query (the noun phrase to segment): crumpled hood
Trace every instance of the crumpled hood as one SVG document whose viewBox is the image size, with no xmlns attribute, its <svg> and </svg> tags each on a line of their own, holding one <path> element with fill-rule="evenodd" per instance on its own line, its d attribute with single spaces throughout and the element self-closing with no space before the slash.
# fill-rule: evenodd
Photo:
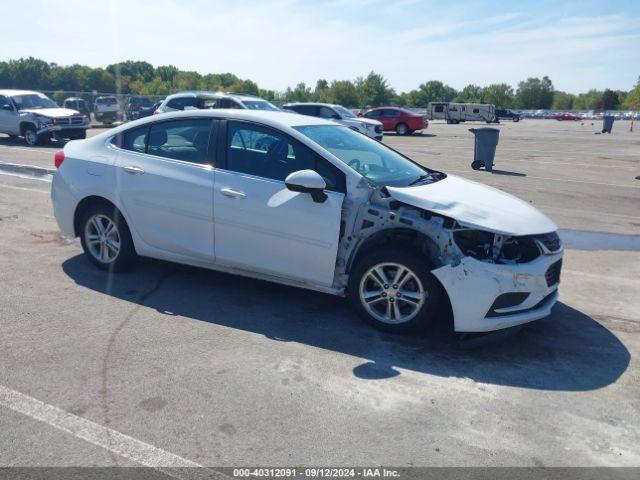
<svg viewBox="0 0 640 480">
<path fill-rule="evenodd" d="M 547 217 L 531 205 L 511 195 L 494 188 L 449 174 L 445 179 L 430 184 L 408 187 L 387 187 L 388 192 L 394 199 L 410 205 L 455 219 L 463 226 L 485 230 L 500 234 L 516 236 L 549 233 L 557 230 L 557 226 Z"/>
<path fill-rule="evenodd" d="M 70 109 L 64 108 L 45 108 L 41 109 L 24 109 L 19 111 L 22 113 L 32 113 L 41 115 L 52 118 L 57 118 L 73 116 L 77 115 L 81 115 L 78 111 Z"/>
</svg>

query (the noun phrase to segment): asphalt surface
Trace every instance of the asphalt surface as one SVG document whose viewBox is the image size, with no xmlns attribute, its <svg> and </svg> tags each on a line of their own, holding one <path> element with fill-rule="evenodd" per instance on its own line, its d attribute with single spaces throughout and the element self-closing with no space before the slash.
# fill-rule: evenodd
<svg viewBox="0 0 640 480">
<path fill-rule="evenodd" d="M 560 301 L 549 318 L 535 322 L 504 340 L 468 351 L 444 333 L 407 337 L 378 333 L 360 322 L 343 299 L 243 278 L 146 259 L 129 272 L 112 276 L 96 270 L 82 257 L 78 241 L 61 236 L 52 216 L 48 182 L 0 173 L 0 466 L 187 465 L 225 466 L 254 465 L 529 466 L 636 466 L 640 464 L 640 251 L 634 247 L 640 227 L 640 133 L 627 133 L 628 122 L 615 123 L 613 135 L 596 135 L 599 125 L 545 121 L 502 124 L 494 174 L 470 170 L 473 126 L 433 124 L 422 136 L 384 138 L 386 143 L 428 165 L 496 186 L 531 202 L 584 241 L 565 253 Z M 0 162 L 51 167 L 56 146 L 32 148 L 0 136 Z M 610 234 L 599 239 L 579 236 L 582 231 Z"/>
</svg>

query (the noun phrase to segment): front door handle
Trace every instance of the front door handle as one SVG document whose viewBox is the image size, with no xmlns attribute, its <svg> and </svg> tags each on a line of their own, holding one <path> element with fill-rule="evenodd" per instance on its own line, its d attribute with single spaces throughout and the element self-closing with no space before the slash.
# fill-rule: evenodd
<svg viewBox="0 0 640 480">
<path fill-rule="evenodd" d="M 246 197 L 246 194 L 243 192 L 235 190 L 228 188 L 223 188 L 219 191 L 224 195 L 233 198 L 238 198 L 242 199 Z"/>
<path fill-rule="evenodd" d="M 144 174 L 145 172 L 143 169 L 135 166 L 125 166 L 124 165 L 123 170 L 130 174 L 135 175 Z"/>
</svg>

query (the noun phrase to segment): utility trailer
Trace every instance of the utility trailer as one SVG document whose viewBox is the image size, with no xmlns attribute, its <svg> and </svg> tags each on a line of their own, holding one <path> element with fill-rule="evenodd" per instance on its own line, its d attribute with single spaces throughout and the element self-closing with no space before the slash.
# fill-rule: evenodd
<svg viewBox="0 0 640 480">
<path fill-rule="evenodd" d="M 456 124 L 468 121 L 482 121 L 488 123 L 494 122 L 496 118 L 495 108 L 494 104 L 465 103 L 442 102 L 429 102 L 426 115 L 429 120 L 445 120 L 449 124 Z"/>
</svg>

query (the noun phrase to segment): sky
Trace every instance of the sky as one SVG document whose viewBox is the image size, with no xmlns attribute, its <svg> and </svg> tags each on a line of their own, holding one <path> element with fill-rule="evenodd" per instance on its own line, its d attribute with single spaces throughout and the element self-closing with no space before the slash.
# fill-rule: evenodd
<svg viewBox="0 0 640 480">
<path fill-rule="evenodd" d="M 592 88 L 631 90 L 640 75 L 640 0 L 576 1 L 523 0 L 517 1 L 487 0 L 251 0 L 162 0 L 148 1 L 126 0 L 30 0 L 26 9 L 24 1 L 3 0 L 4 21 L 0 34 L 0 61 L 32 56 L 63 65 L 78 63 L 100 68 L 122 60 L 145 60 L 156 66 L 169 64 L 204 74 L 228 72 L 256 81 L 261 88 L 283 90 L 302 81 L 313 87 L 318 79 L 334 80 L 353 79 L 373 71 L 381 73 L 398 92 L 408 91 L 429 80 L 440 80 L 458 89 L 472 83 L 477 85 L 504 82 L 514 85 L 528 77 L 549 75 L 557 89 L 579 94 Z"/>
</svg>

